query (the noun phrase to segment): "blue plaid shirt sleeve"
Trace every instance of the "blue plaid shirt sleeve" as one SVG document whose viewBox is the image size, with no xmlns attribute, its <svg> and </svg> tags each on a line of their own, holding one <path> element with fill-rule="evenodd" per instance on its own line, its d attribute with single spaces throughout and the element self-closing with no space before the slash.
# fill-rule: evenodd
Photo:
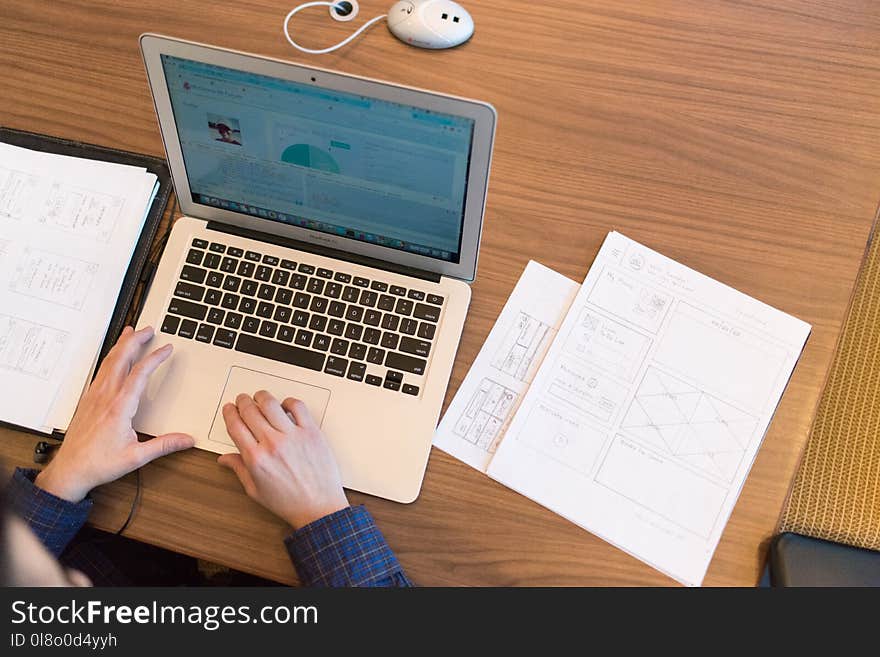
<svg viewBox="0 0 880 657">
<path fill-rule="evenodd" d="M 367 510 L 362 505 L 343 509 L 315 521 L 295 531 L 284 542 L 303 585 L 320 587 L 378 586 L 401 587 L 413 586 Z"/>
<path fill-rule="evenodd" d="M 62 553 L 70 541 L 84 525 L 92 506 L 92 501 L 87 498 L 77 503 L 65 500 L 43 490 L 34 483 L 39 470 L 16 468 L 6 492 L 13 511 L 22 518 L 47 548 L 57 557 Z"/>
</svg>

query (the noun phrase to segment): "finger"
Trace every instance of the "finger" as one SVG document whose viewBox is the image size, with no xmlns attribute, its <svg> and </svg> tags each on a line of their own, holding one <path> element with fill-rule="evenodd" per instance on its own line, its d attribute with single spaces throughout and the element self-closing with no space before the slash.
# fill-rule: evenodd
<svg viewBox="0 0 880 657">
<path fill-rule="evenodd" d="M 261 390 L 254 394 L 253 398 L 263 415 L 274 428 L 282 433 L 291 427 L 291 421 L 276 398 L 267 391 Z"/>
<path fill-rule="evenodd" d="M 257 445 L 257 441 L 252 433 L 242 419 L 236 405 L 228 403 L 222 407 L 222 412 L 228 435 L 241 453 L 247 453 Z"/>
<path fill-rule="evenodd" d="M 99 372 L 99 376 L 121 385 L 122 380 L 129 372 L 141 349 L 154 335 L 153 327 L 147 326 L 135 332 L 131 327 L 126 327 L 117 342 L 108 354 Z"/>
<path fill-rule="evenodd" d="M 269 432 L 274 430 L 259 408 L 251 396 L 246 394 L 240 394 L 236 399 L 236 405 L 243 421 L 247 426 L 258 441 Z"/>
<path fill-rule="evenodd" d="M 241 483 L 245 491 L 249 496 L 253 496 L 256 491 L 255 485 L 250 473 L 245 464 L 240 454 L 223 454 L 218 459 L 218 463 L 222 466 L 231 469 L 235 474 Z"/>
<path fill-rule="evenodd" d="M 295 398 L 289 397 L 284 400 L 281 405 L 284 410 L 292 415 L 295 423 L 300 427 L 307 428 L 318 429 L 317 423 L 303 401 Z"/>
<path fill-rule="evenodd" d="M 188 434 L 178 433 L 169 433 L 137 444 L 137 450 L 139 466 L 144 465 L 161 457 L 169 454 L 194 447 L 195 442 L 194 438 Z"/>
<path fill-rule="evenodd" d="M 169 358 L 173 350 L 172 345 L 168 344 L 155 350 L 137 362 L 123 382 L 121 393 L 125 411 L 128 417 L 132 417 L 136 414 L 139 403 L 150 377 L 163 362 Z"/>
</svg>

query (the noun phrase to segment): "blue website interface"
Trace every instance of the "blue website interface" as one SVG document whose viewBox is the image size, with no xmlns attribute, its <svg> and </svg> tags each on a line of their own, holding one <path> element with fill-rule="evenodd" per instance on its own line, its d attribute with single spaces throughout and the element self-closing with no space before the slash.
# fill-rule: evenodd
<svg viewBox="0 0 880 657">
<path fill-rule="evenodd" d="M 474 124 L 472 119 L 433 112 L 409 106 L 163 55 L 162 59 L 193 202 L 458 263 Z"/>
</svg>

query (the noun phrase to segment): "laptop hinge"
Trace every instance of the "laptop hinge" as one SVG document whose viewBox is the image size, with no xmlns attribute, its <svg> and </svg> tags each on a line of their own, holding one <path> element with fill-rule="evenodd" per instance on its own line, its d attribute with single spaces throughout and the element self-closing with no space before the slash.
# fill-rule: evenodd
<svg viewBox="0 0 880 657">
<path fill-rule="evenodd" d="M 285 237 L 239 227 L 234 225 L 211 221 L 207 222 L 207 229 L 274 244 L 280 246 L 308 252 L 325 257 L 342 260 L 356 264 L 433 282 L 439 282 L 441 278 L 439 274 L 432 272 L 350 253 Z"/>
</svg>

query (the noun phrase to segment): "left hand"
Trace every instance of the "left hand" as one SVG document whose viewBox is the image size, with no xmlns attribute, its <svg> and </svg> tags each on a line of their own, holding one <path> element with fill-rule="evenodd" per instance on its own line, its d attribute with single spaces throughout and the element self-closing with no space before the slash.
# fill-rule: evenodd
<svg viewBox="0 0 880 657">
<path fill-rule="evenodd" d="M 94 380 L 81 400 L 64 440 L 54 458 L 36 478 L 35 483 L 45 491 L 72 502 L 79 502 L 95 487 L 114 480 L 162 456 L 192 447 L 195 440 L 187 434 L 177 433 L 166 434 L 141 443 L 131 424 L 150 376 L 172 353 L 171 344 L 161 347 L 138 361 L 137 357 L 141 349 L 153 336 L 153 328 L 147 327 L 136 332 L 130 327 L 126 327 L 117 343 L 104 360 Z"/>
</svg>

